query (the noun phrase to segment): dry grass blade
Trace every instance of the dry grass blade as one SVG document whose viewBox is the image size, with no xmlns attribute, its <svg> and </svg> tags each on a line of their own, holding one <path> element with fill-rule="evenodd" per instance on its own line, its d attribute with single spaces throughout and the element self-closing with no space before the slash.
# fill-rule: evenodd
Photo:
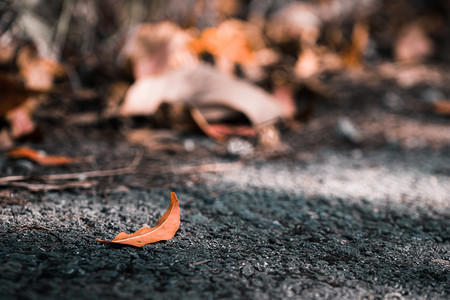
<svg viewBox="0 0 450 300">
<path fill-rule="evenodd" d="M 43 180 L 80 180 L 84 179 L 93 178 L 113 176 L 127 174 L 134 172 L 137 166 L 141 160 L 143 155 L 143 151 L 139 151 L 134 159 L 130 165 L 122 168 L 103 170 L 88 171 L 84 172 L 72 173 L 54 174 L 33 177 L 36 179 Z M 12 176 L 0 177 L 0 183 L 16 181 L 26 180 L 30 178 L 29 176 L 19 175 L 14 175 Z"/>
<path fill-rule="evenodd" d="M 18 188 L 23 188 L 28 190 L 32 192 L 47 191 L 63 190 L 70 189 L 88 189 L 98 184 L 98 182 L 94 181 L 85 181 L 81 182 L 69 182 L 61 184 L 55 184 L 43 183 L 41 184 L 37 183 L 15 182 L 6 182 L 4 183 L 0 182 L 0 186 L 6 186 Z"/>
</svg>

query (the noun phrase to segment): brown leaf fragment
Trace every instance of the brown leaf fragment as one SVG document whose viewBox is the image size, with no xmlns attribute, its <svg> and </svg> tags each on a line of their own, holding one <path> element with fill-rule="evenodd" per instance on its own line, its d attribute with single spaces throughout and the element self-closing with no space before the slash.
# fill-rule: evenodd
<svg viewBox="0 0 450 300">
<path fill-rule="evenodd" d="M 199 38 L 191 42 L 189 46 L 190 46 L 194 53 L 200 54 L 203 52 L 208 52 L 218 57 L 224 57 L 230 61 L 245 64 L 249 63 L 254 59 L 253 54 L 253 46 L 249 40 L 244 30 L 249 31 L 247 27 L 251 26 L 243 21 L 235 20 L 229 20 L 222 23 L 217 27 L 208 28 L 204 30 Z"/>
<path fill-rule="evenodd" d="M 0 89 L 1 93 L 0 108 L 0 119 L 5 121 L 9 128 L 9 134 L 12 139 L 11 141 L 18 138 L 29 137 L 36 131 L 37 127 L 32 119 L 33 114 L 40 104 L 40 97 L 45 94 L 43 91 L 33 89 L 21 84 L 18 78 L 6 74 L 0 73 Z"/>
<path fill-rule="evenodd" d="M 157 221 L 156 226 L 151 228 L 147 227 L 143 227 L 134 233 L 130 234 L 123 232 L 120 233 L 111 241 L 96 239 L 99 243 L 108 243 L 129 245 L 137 247 L 140 247 L 150 243 L 154 243 L 160 241 L 172 239 L 180 225 L 180 212 L 179 203 L 176 195 L 173 191 L 171 194 L 171 201 L 169 207 L 162 217 Z"/>
<path fill-rule="evenodd" d="M 38 184 L 40 183 L 17 182 L 0 182 L 0 187 L 9 186 L 16 188 L 22 188 L 32 192 L 51 191 L 71 189 L 87 189 L 91 188 L 96 185 L 97 185 L 97 181 L 69 182 L 61 184 L 51 183 L 46 183 Z"/>
<path fill-rule="evenodd" d="M 188 65 L 196 65 L 198 62 L 196 55 L 191 52 L 188 45 L 192 39 L 191 34 L 172 22 L 165 21 L 158 23 L 148 23 L 140 25 L 130 32 L 119 55 L 119 63 L 127 69 L 131 69 L 134 76 L 137 79 L 147 76 L 159 75 L 171 70 Z"/>
<path fill-rule="evenodd" d="M 51 91 L 53 88 L 53 80 L 57 77 L 62 76 L 65 72 L 64 67 L 58 62 L 48 57 L 41 56 L 39 52 L 34 44 L 29 44 L 20 49 L 17 55 L 17 64 L 21 75 L 27 88 L 43 91 Z"/>
<path fill-rule="evenodd" d="M 142 129 L 133 129 L 125 131 L 125 135 L 128 141 L 133 144 L 143 146 L 149 151 L 157 151 L 155 152 L 166 151 L 180 153 L 185 151 L 183 146 L 179 144 L 179 138 L 178 134 L 174 131 L 166 130 L 152 130 L 148 128 L 144 128 Z"/>
<path fill-rule="evenodd" d="M 438 100 L 433 103 L 433 109 L 435 113 L 446 116 L 450 116 L 450 100 Z"/>
<path fill-rule="evenodd" d="M 215 139 L 221 140 L 227 137 L 235 135 L 245 136 L 249 136 L 251 137 L 256 135 L 255 129 L 252 127 L 243 125 L 239 126 L 232 126 L 225 124 L 209 124 L 207 120 L 197 108 L 193 107 L 189 110 L 193 119 L 202 131 L 207 135 Z"/>
<path fill-rule="evenodd" d="M 12 147 L 13 147 L 14 143 L 7 130 L 5 129 L 0 129 L 0 150 L 4 150 L 9 149 Z"/>
<path fill-rule="evenodd" d="M 24 136 L 32 134 L 36 129 L 36 125 L 32 119 L 32 115 L 34 111 L 39 104 L 34 98 L 28 98 L 26 102 L 22 103 L 20 106 L 10 110 L 7 114 L 6 118 L 9 122 L 10 126 L 10 131 L 11 137 L 16 138 L 24 137 Z"/>
<path fill-rule="evenodd" d="M 432 40 L 428 35 L 424 29 L 417 23 L 407 25 L 400 33 L 396 41 L 394 46 L 394 50 L 395 56 L 398 61 L 409 62 L 420 61 L 432 55 L 434 51 L 434 44 Z"/>
<path fill-rule="evenodd" d="M 343 55 L 343 60 L 346 65 L 350 68 L 361 68 L 364 61 L 364 55 L 366 51 L 369 41 L 369 27 L 367 23 L 368 22 L 360 21 L 354 24 L 351 44 L 347 48 L 342 55 Z"/>
<path fill-rule="evenodd" d="M 221 23 L 216 27 L 212 27 L 204 29 L 199 37 L 192 40 L 189 44 L 190 50 L 201 58 L 208 57 L 208 54 L 212 56 L 215 67 L 223 73 L 231 75 L 236 75 L 236 67 L 239 66 L 244 77 L 251 80 L 259 80 L 264 73 L 263 67 L 269 64 L 273 63 L 279 59 L 278 53 L 273 50 L 268 48 L 268 44 L 263 34 L 262 29 L 257 24 L 236 19 L 230 19 Z"/>
<path fill-rule="evenodd" d="M 7 152 L 7 156 L 11 158 L 23 158 L 28 159 L 37 163 L 41 165 L 51 166 L 52 165 L 63 165 L 76 163 L 81 161 L 81 159 L 62 156 L 51 156 L 46 154 L 42 152 L 39 152 L 33 149 L 25 147 L 18 147 Z"/>
<path fill-rule="evenodd" d="M 7 41 L 8 37 L 4 35 L 3 35 L 1 36 L 0 37 L 0 64 L 2 65 L 6 65 L 10 64 L 13 60 L 16 53 L 16 50 L 17 46 L 14 41 L 14 40 Z"/>
<path fill-rule="evenodd" d="M 21 85 L 17 79 L 4 73 L 0 73 L 0 88 L 1 92 L 0 111 L 0 118 L 5 117 L 9 111 L 20 106 L 30 98 L 36 96 L 40 94 L 40 92 L 29 89 L 25 86 Z"/>
</svg>

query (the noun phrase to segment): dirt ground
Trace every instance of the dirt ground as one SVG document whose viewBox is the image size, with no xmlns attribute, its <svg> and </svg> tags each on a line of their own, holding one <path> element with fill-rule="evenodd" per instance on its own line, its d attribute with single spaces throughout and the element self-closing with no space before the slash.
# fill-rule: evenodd
<svg viewBox="0 0 450 300">
<path fill-rule="evenodd" d="M 94 124 L 82 123 L 75 117 L 97 112 L 100 108 L 95 101 L 65 102 L 59 98 L 36 114 L 46 139 L 40 142 L 24 144 L 54 154 L 89 158 L 91 162 L 61 167 L 43 167 L 25 160 L 12 160 L 0 155 L 1 176 L 28 175 L 22 187 L 5 184 L 0 191 L 0 299 L 162 299 L 448 299 L 450 295 L 450 136 L 449 119 L 424 110 L 433 93 L 450 96 L 450 76 L 438 67 L 405 68 L 401 66 L 384 65 L 378 68 L 355 74 L 335 74 L 322 79 L 334 92 L 331 98 L 318 100 L 317 109 L 310 120 L 297 130 L 282 132 L 283 147 L 272 151 L 258 147 L 252 140 L 234 139 L 221 144 L 199 134 L 177 132 L 165 129 L 149 131 L 145 124 L 104 121 Z M 111 239 L 120 231 L 133 232 L 143 226 L 153 226 L 169 204 L 170 192 L 177 192 L 181 208 L 181 227 L 173 239 L 138 248 L 101 245 L 95 238 Z M 62 190 L 61 181 L 43 179 L 48 174 L 79 174 L 76 187 Z M 125 168 L 115 176 L 89 177 L 91 171 L 115 170 Z M 127 169 L 134 159 L 139 164 Z"/>
</svg>

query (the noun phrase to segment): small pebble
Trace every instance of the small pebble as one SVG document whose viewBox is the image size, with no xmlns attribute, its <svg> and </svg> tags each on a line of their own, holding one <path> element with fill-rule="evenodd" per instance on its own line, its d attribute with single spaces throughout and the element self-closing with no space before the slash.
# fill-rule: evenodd
<svg viewBox="0 0 450 300">
<path fill-rule="evenodd" d="M 31 162 L 27 160 L 21 159 L 19 161 L 18 159 L 16 163 L 19 168 L 30 171 L 34 169 L 35 165 Z"/>
<path fill-rule="evenodd" d="M 241 270 L 242 275 L 247 276 L 247 277 L 253 275 L 255 271 L 254 271 L 253 267 L 249 266 L 250 265 L 245 265 Z"/>
<path fill-rule="evenodd" d="M 335 127 L 335 131 L 338 137 L 339 137 L 347 141 L 352 143 L 357 144 L 361 143 L 363 139 L 361 134 L 359 130 L 351 121 L 348 117 L 343 117 L 338 120 L 338 121 Z"/>
<path fill-rule="evenodd" d="M 254 149 L 253 145 L 249 142 L 241 138 L 233 137 L 228 141 L 226 146 L 228 153 L 232 155 L 236 155 L 242 157 L 248 157 L 254 154 Z"/>
<path fill-rule="evenodd" d="M 383 104 L 388 108 L 393 109 L 393 110 L 402 108 L 403 104 L 403 99 L 396 93 L 392 92 L 388 92 L 384 95 L 383 100 Z"/>
<path fill-rule="evenodd" d="M 193 139 L 188 138 L 183 141 L 183 147 L 184 147 L 186 151 L 190 152 L 194 151 L 196 147 L 195 142 Z"/>
<path fill-rule="evenodd" d="M 439 100 L 441 100 L 446 99 L 446 98 L 442 91 L 439 90 L 435 88 L 430 87 L 421 92 L 420 98 L 426 102 L 431 104 Z"/>
</svg>

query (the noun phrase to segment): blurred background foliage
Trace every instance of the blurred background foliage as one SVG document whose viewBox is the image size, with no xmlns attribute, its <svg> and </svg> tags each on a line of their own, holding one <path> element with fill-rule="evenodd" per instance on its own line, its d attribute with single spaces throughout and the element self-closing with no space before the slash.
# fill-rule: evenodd
<svg viewBox="0 0 450 300">
<path fill-rule="evenodd" d="M 260 24 L 266 22 L 262 26 L 273 26 L 270 20 L 284 21 L 276 18 L 282 15 L 292 28 L 310 26 L 319 31 L 317 41 L 331 48 L 335 48 L 351 38 L 355 24 L 362 22 L 367 23 L 369 34 L 369 45 L 366 50 L 367 57 L 374 59 L 380 57 L 395 58 L 395 46 L 401 38 L 409 35 L 411 40 L 422 43 L 427 39 L 429 50 L 425 50 L 427 58 L 449 61 L 450 11 L 450 3 L 445 0 L 361 0 L 314 0 L 310 1 L 270 0 L 265 1 L 249 0 L 152 0 L 101 0 L 97 1 L 81 0 L 5 0 L 0 3 L 0 22 L 1 44 L 8 43 L 10 39 L 33 39 L 42 54 L 57 58 L 96 53 L 97 55 L 117 45 L 125 32 L 139 23 L 170 20 L 186 28 L 194 27 L 200 29 L 217 25 L 229 18 L 236 18 Z M 300 3 L 304 6 L 292 6 L 293 2 Z M 314 10 L 310 15 L 304 13 L 309 10 Z M 416 44 L 409 45 L 416 48 L 421 46 Z M 314 22 L 306 18 L 317 18 Z"/>
<path fill-rule="evenodd" d="M 175 33 L 188 34 L 197 44 L 185 43 L 186 51 L 193 51 L 205 62 L 215 62 L 217 70 L 221 68 L 265 89 L 277 98 L 304 98 L 305 90 L 302 86 L 301 93 L 296 85 L 305 83 L 307 90 L 326 98 L 331 93 L 319 83 L 327 73 L 362 69 L 366 66 L 392 62 L 380 71 L 388 78 L 397 78 L 401 87 L 409 87 L 418 82 L 426 83 L 440 77 L 432 70 L 418 71 L 411 75 L 408 70 L 398 73 L 400 65 L 439 64 L 443 67 L 450 62 L 450 1 L 442 0 L 264 0 L 97 0 L 5 0 L 0 2 L 0 73 L 0 87 L 3 93 L 0 108 L 0 119 L 7 117 L 12 128 L 31 127 L 13 125 L 25 123 L 11 109 L 23 104 L 28 105 L 19 113 L 31 116 L 42 101 L 25 101 L 30 95 L 37 92 L 62 91 L 62 86 L 54 87 L 51 82 L 64 74 L 66 84 L 72 92 L 87 88 L 95 91 L 95 95 L 78 93 L 76 97 L 101 99 L 109 103 L 119 104 L 134 75 L 120 62 L 126 44 L 132 43 L 133 29 L 143 23 L 159 23 L 169 21 L 177 24 L 173 38 L 166 32 L 159 48 L 163 49 L 170 38 L 175 39 Z M 449 111 L 449 101 L 436 102 L 434 110 L 447 115 Z M 151 41 L 153 33 L 148 31 L 141 42 Z M 18 129 L 12 136 L 20 136 L 31 129 Z M 220 30 L 234 32 L 231 36 L 221 35 Z M 441 100 L 446 96 L 438 93 L 432 100 Z M 242 51 L 230 59 L 229 51 Z M 113 84 L 124 79 L 129 80 L 125 85 Z M 208 39 L 219 39 L 212 48 Z M 25 82 L 25 89 L 15 85 L 19 82 Z M 225 66 L 219 64 L 224 58 L 229 60 Z M 258 57 L 254 62 L 248 62 L 253 57 Z M 3 74 L 15 76 L 12 80 Z"/>
</svg>

